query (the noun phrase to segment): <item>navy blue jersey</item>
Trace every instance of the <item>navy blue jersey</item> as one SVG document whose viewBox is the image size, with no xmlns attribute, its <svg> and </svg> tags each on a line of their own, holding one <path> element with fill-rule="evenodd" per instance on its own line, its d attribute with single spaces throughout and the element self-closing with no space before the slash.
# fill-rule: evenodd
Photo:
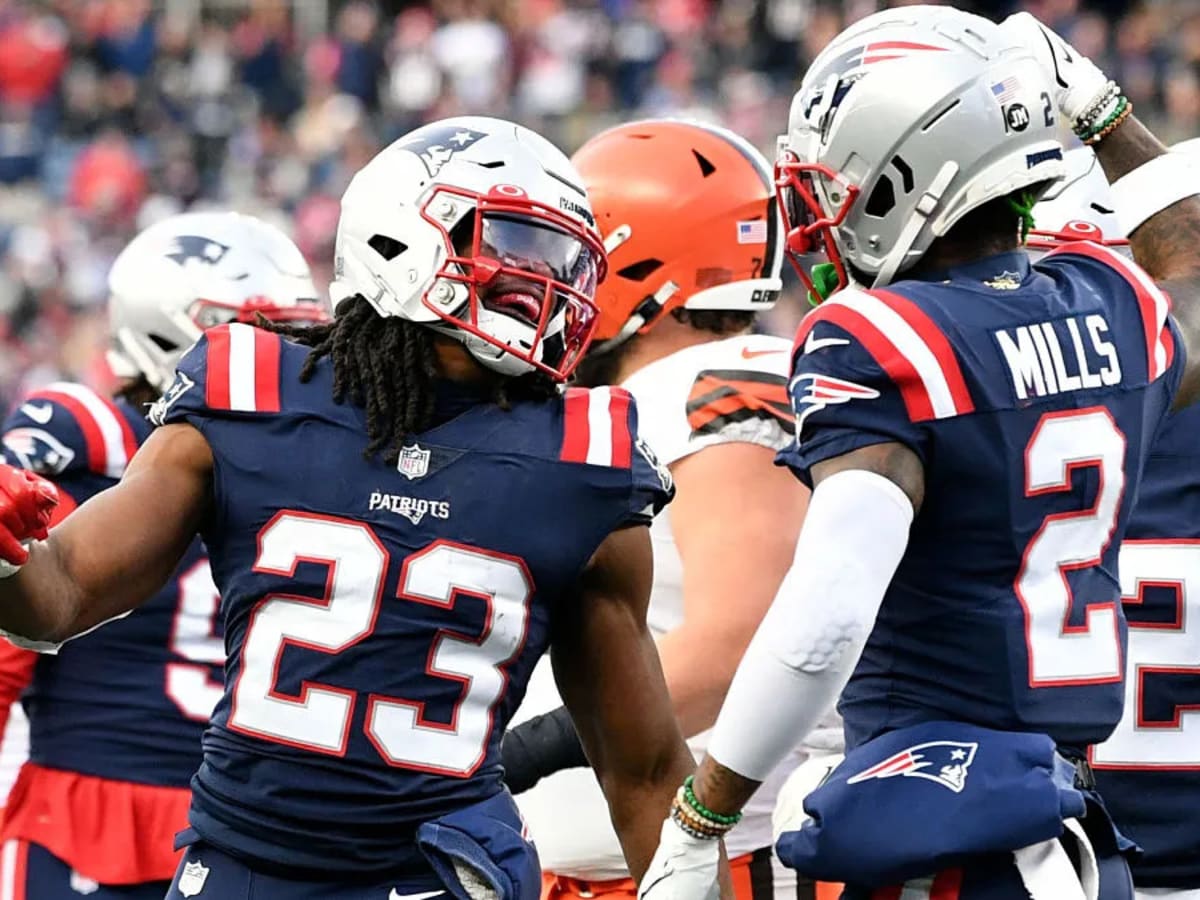
<svg viewBox="0 0 1200 900">
<path fill-rule="evenodd" d="M 1091 759 L 1101 792 L 1116 822 L 1146 853 L 1132 866 L 1136 885 L 1200 889 L 1200 559 L 1200 407 L 1191 407 L 1169 416 L 1151 450 L 1135 508 L 1119 558 L 1122 597 L 1129 630 L 1124 714 L 1110 738 L 1092 750 Z"/>
<path fill-rule="evenodd" d="M 204 741 L 205 761 L 193 783 L 192 826 L 204 840 L 265 870 L 341 877 L 427 870 L 412 840 L 418 825 L 503 790 L 498 740 L 524 693 L 529 673 L 547 645 L 555 607 L 573 601 L 577 578 L 600 543 L 616 528 L 645 522 L 670 497 L 671 481 L 636 438 L 636 412 L 630 396 L 620 389 L 572 390 L 554 400 L 515 403 L 509 412 L 479 396 L 443 384 L 434 427 L 402 446 L 397 466 L 364 457 L 367 418 L 361 408 L 332 402 L 332 364 L 323 359 L 307 384 L 298 379 L 309 349 L 248 326 L 235 324 L 212 330 L 181 361 L 176 381 L 151 414 L 158 422 L 188 422 L 204 434 L 214 454 L 214 508 L 204 534 L 221 594 L 228 658 L 227 689 Z"/>
<path fill-rule="evenodd" d="M 104 778 L 170 787 L 186 787 L 200 762 L 201 734 L 220 692 L 223 651 L 216 614 L 219 601 L 200 542 L 195 541 L 166 586 L 136 612 L 66 644 L 56 655 L 39 656 L 23 702 L 30 719 L 30 759 L 39 765 Z M 110 401 L 82 385 L 60 383 L 33 394 L 3 423 L 3 460 L 49 478 L 58 485 L 69 509 L 115 484 L 151 428 L 139 412 L 123 400 Z"/>
<path fill-rule="evenodd" d="M 884 290 L 842 292 L 813 311 L 801 325 L 791 389 L 799 442 L 780 457 L 803 477 L 819 462 L 868 445 L 895 441 L 911 449 L 925 464 L 925 494 L 904 555 L 883 601 L 873 632 L 839 705 L 850 747 L 886 731 L 931 720 L 958 720 L 996 729 L 1045 732 L 1062 745 L 1085 746 L 1105 739 L 1121 716 L 1125 624 L 1118 604 L 1117 554 L 1152 437 L 1170 404 L 1183 365 L 1166 298 L 1136 266 L 1105 248 L 1073 243 L 1031 267 L 1023 251 L 1001 255 L 924 280 L 901 281 Z"/>
</svg>

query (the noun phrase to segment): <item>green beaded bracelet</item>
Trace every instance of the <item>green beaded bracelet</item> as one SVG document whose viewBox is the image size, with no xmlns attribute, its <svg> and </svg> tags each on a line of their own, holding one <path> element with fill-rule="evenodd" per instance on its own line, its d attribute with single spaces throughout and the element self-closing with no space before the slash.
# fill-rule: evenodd
<svg viewBox="0 0 1200 900">
<path fill-rule="evenodd" d="M 684 797 L 689 806 L 703 817 L 719 824 L 732 827 L 742 820 L 742 813 L 736 813 L 732 815 L 722 815 L 714 812 L 702 804 L 695 795 L 693 787 L 694 781 L 694 776 L 688 775 L 684 782 Z"/>
<path fill-rule="evenodd" d="M 1087 142 L 1099 135 L 1108 128 L 1123 115 L 1129 104 L 1128 97 L 1121 96 L 1113 112 L 1102 122 L 1087 129 L 1086 133 L 1078 135 L 1082 141 Z"/>
</svg>

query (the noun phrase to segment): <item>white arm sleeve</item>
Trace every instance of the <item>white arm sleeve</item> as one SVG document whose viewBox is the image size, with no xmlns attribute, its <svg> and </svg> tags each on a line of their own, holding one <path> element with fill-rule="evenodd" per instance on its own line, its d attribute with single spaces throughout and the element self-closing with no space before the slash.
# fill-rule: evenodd
<svg viewBox="0 0 1200 900">
<path fill-rule="evenodd" d="M 737 670 L 714 729 L 708 755 L 747 779 L 762 781 L 803 738 L 834 703 L 850 677 L 873 626 L 885 592 L 906 548 L 914 510 L 908 496 L 888 478 L 862 470 L 837 472 L 819 484 L 813 494 L 790 569 Z"/>
</svg>

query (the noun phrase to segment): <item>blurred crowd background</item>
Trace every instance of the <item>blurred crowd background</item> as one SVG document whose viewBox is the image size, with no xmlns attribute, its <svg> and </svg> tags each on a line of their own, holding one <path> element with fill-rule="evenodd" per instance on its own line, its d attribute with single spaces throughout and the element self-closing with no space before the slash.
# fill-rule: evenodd
<svg viewBox="0 0 1200 900">
<path fill-rule="evenodd" d="M 517 119 L 549 136 L 569 152 L 598 131 L 621 120 L 650 115 L 686 116 L 716 121 L 742 133 L 772 157 L 774 138 L 786 121 L 788 102 L 808 61 L 842 26 L 877 9 L 875 0 L 441 0 L 426 4 L 362 0 L 0 0 L 0 411 L 26 389 L 64 376 L 107 387 L 102 355 L 106 270 L 135 231 L 180 209 L 222 206 L 269 217 L 290 232 L 313 265 L 320 287 L 329 281 L 339 196 L 350 176 L 380 147 L 414 126 L 447 115 L 484 112 Z M 1169 142 L 1200 135 L 1200 0 L 1153 0 L 1141 6 L 1121 0 L 1028 0 L 1023 5 L 1056 28 L 1120 82 L 1142 116 Z M 803 306 L 793 291 L 766 328 L 786 332 Z M 1017 8 L 1005 0 L 973 0 L 974 10 L 998 18 Z"/>
</svg>

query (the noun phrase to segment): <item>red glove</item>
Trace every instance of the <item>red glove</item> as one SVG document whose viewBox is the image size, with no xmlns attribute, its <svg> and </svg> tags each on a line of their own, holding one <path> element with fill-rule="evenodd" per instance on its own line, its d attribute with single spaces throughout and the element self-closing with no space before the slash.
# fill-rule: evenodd
<svg viewBox="0 0 1200 900">
<path fill-rule="evenodd" d="M 21 542 L 33 539 L 42 540 L 47 537 L 53 511 L 59 501 L 58 490 L 52 483 L 28 471 L 0 464 L 0 559 L 12 565 L 21 566 L 28 562 L 29 554 Z"/>
</svg>

